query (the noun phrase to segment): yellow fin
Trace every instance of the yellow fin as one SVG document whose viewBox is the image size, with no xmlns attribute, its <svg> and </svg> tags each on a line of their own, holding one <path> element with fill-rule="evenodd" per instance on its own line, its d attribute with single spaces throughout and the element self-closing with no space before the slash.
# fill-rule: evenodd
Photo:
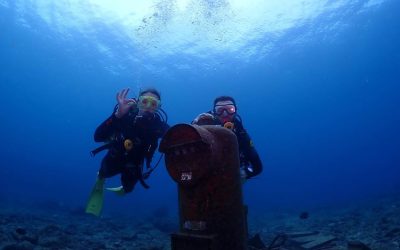
<svg viewBox="0 0 400 250">
<path fill-rule="evenodd" d="M 103 194 L 105 180 L 103 179 L 97 179 L 97 180 L 93 188 L 88 201 L 85 212 L 97 216 L 99 216 L 102 210 L 103 205 L 104 193 Z"/>
</svg>

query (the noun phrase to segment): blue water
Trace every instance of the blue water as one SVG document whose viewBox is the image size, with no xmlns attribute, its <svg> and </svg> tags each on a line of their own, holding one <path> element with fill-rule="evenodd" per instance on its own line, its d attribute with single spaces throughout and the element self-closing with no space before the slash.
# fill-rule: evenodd
<svg viewBox="0 0 400 250">
<path fill-rule="evenodd" d="M 284 209 L 300 210 L 323 206 L 336 206 L 399 192 L 400 184 L 400 86 L 400 15 L 400 2 L 395 0 L 378 1 L 356 0 L 330 1 L 261 1 L 192 1 L 138 1 L 136 5 L 123 0 L 111 6 L 107 1 L 66 2 L 50 3 L 46 1 L 0 1 L 0 91 L 2 140 L 0 154 L 0 200 L 13 203 L 33 204 L 53 202 L 72 207 L 84 207 L 95 178 L 102 155 L 91 158 L 88 152 L 98 146 L 93 140 L 94 129 L 110 115 L 115 104 L 115 93 L 129 86 L 134 97 L 142 87 L 153 86 L 161 90 L 164 108 L 169 117 L 169 124 L 188 123 L 199 113 L 210 109 L 214 98 L 219 95 L 231 95 L 236 98 L 239 112 L 264 164 L 263 174 L 245 183 L 244 196 L 253 211 Z M 137 185 L 134 192 L 123 198 L 106 195 L 105 212 L 146 213 L 163 204 L 176 208 L 176 186 L 168 175 L 162 162 L 149 181 L 151 187 L 148 191 Z M 108 182 L 109 186 L 119 185 L 117 177 Z"/>
</svg>

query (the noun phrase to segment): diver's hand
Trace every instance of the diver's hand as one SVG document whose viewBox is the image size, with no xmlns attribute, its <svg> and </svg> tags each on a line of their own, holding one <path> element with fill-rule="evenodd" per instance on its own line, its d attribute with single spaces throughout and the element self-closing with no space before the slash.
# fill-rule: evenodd
<svg viewBox="0 0 400 250">
<path fill-rule="evenodd" d="M 136 106 L 136 100 L 132 98 L 126 98 L 129 91 L 129 88 L 125 89 L 121 90 L 123 91 L 118 92 L 116 97 L 118 104 L 118 108 L 116 112 L 115 111 L 115 116 L 118 118 L 120 118 L 127 114 L 128 112 L 131 108 Z"/>
<path fill-rule="evenodd" d="M 246 172 L 242 167 L 240 170 L 241 183 L 244 184 L 247 180 L 248 178 L 246 177 L 248 177 Z"/>
<path fill-rule="evenodd" d="M 201 125 L 211 125 L 213 124 L 214 116 L 212 114 L 208 113 L 202 113 L 196 117 L 193 121 L 192 124 Z"/>
</svg>

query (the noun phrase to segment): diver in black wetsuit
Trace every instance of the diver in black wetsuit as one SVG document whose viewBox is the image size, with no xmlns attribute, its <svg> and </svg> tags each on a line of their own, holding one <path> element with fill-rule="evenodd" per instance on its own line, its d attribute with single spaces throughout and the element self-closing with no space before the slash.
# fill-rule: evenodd
<svg viewBox="0 0 400 250">
<path fill-rule="evenodd" d="M 246 130 L 244 128 L 240 117 L 237 113 L 237 107 L 234 99 L 229 96 L 219 96 L 214 101 L 214 106 L 213 110 L 206 113 L 203 113 L 197 116 L 192 123 L 198 125 L 220 125 L 231 129 L 236 135 L 238 140 L 239 148 L 241 171 L 241 175 L 243 179 L 248 179 L 260 174 L 263 168 L 262 163 L 250 137 Z"/>
<path fill-rule="evenodd" d="M 150 165 L 154 153 L 158 146 L 158 141 L 165 133 L 169 127 L 166 121 L 166 113 L 160 108 L 161 102 L 160 93 L 155 89 L 150 88 L 141 91 L 137 100 L 133 98 L 126 98 L 130 89 L 125 89 L 117 94 L 117 98 L 118 104 L 115 108 L 113 114 L 100 125 L 95 131 L 94 138 L 96 142 L 105 142 L 106 144 L 92 151 L 93 156 L 103 150 L 108 149 L 107 155 L 103 158 L 96 182 L 92 192 L 85 212 L 91 213 L 98 216 L 102 210 L 103 199 L 104 179 L 120 174 L 122 186 L 114 188 L 108 188 L 106 189 L 121 195 L 131 192 L 138 181 L 146 188 L 149 188 L 144 181 L 149 175 L 153 169 Z M 143 173 L 143 167 L 144 163 L 146 164 L 147 172 Z"/>
</svg>

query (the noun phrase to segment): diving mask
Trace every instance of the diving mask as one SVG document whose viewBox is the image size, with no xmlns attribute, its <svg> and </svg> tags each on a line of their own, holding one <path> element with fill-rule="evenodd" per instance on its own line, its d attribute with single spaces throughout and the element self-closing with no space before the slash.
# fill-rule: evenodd
<svg viewBox="0 0 400 250">
<path fill-rule="evenodd" d="M 215 114 L 220 116 L 221 115 L 225 112 L 230 115 L 232 115 L 236 113 L 236 109 L 235 105 L 231 104 L 226 104 L 228 105 L 216 105 L 214 108 L 214 110 Z"/>
<path fill-rule="evenodd" d="M 151 110 L 155 110 L 159 108 L 160 104 L 160 100 L 157 99 L 157 98 L 150 96 L 142 95 L 144 96 L 140 96 L 138 100 L 138 105 L 139 109 L 143 110 L 147 110 L 147 111 Z"/>
</svg>

